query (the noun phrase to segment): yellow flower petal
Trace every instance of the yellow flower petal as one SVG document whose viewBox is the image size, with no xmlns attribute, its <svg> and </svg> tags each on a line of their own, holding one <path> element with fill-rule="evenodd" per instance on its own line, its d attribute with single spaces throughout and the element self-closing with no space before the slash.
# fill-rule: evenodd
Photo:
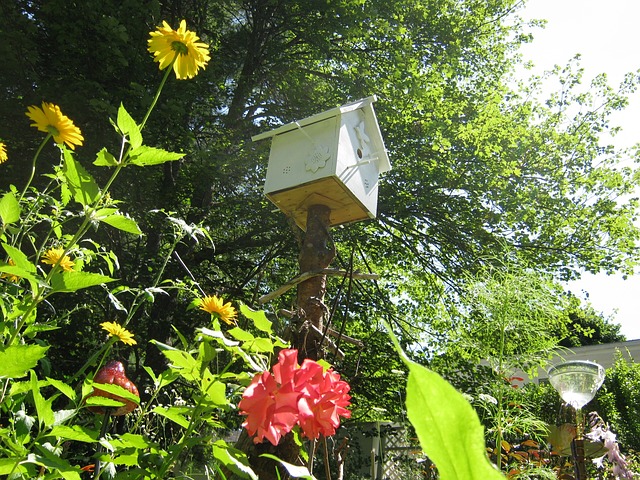
<svg viewBox="0 0 640 480">
<path fill-rule="evenodd" d="M 231 324 L 235 323 L 235 317 L 237 316 L 237 312 L 230 302 L 226 303 L 220 298 L 214 295 L 215 296 L 208 296 L 201 298 L 198 302 L 200 306 L 199 308 L 213 315 L 215 315 L 227 324 Z"/>
<path fill-rule="evenodd" d="M 8 159 L 6 151 L 6 145 L 2 142 L 0 142 L 0 164 L 4 163 Z"/>
<path fill-rule="evenodd" d="M 74 263 L 67 255 L 63 255 L 65 249 L 61 248 L 52 248 L 45 252 L 41 261 L 43 263 L 51 265 L 55 265 L 57 264 L 65 271 L 73 271 Z"/>
<path fill-rule="evenodd" d="M 186 29 L 186 21 L 182 20 L 178 29 L 174 31 L 167 22 L 163 20 L 163 25 L 158 27 L 156 31 L 150 33 L 151 37 L 148 41 L 148 51 L 154 54 L 154 61 L 158 62 L 161 71 L 173 64 L 173 69 L 178 79 L 186 79 L 194 77 L 201 67 L 203 70 L 210 59 L 208 45 L 198 41 L 199 37 L 193 32 Z"/>
<path fill-rule="evenodd" d="M 133 334 L 117 323 L 115 322 L 104 322 L 100 324 L 102 328 L 108 332 L 111 336 L 116 337 L 123 343 L 127 345 L 134 345 L 138 343 L 133 338 Z"/>
<path fill-rule="evenodd" d="M 74 125 L 73 121 L 63 114 L 58 106 L 47 102 L 42 102 L 42 108 L 34 106 L 29 106 L 26 115 L 34 122 L 30 125 L 35 127 L 40 131 L 52 134 L 54 141 L 58 144 L 66 143 L 73 151 L 76 145 L 81 146 L 84 139 L 79 128 Z"/>
</svg>

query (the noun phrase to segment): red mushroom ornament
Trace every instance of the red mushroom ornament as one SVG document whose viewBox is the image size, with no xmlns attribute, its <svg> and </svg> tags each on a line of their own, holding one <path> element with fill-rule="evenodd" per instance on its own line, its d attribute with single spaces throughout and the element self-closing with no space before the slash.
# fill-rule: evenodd
<svg viewBox="0 0 640 480">
<path fill-rule="evenodd" d="M 93 381 L 94 382 L 94 391 L 86 397 L 99 396 L 112 399 L 124 403 L 123 406 L 109 409 L 109 414 L 115 416 L 125 415 L 133 410 L 137 407 L 136 403 L 132 401 L 111 393 L 96 388 L 95 384 L 114 384 L 122 387 L 139 398 L 139 393 L 136 385 L 127 378 L 123 364 L 119 361 L 111 360 L 95 374 Z M 88 409 L 95 413 L 104 414 L 108 407 L 98 406 L 89 406 Z"/>
</svg>

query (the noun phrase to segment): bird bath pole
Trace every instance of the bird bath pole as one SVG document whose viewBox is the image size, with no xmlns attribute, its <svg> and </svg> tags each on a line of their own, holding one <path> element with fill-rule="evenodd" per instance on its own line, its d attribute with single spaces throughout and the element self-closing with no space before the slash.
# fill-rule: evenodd
<svg viewBox="0 0 640 480">
<path fill-rule="evenodd" d="M 569 361 L 552 367 L 548 372 L 550 383 L 560 395 L 562 399 L 576 411 L 576 435 L 571 444 L 576 480 L 586 480 L 585 456 L 584 451 L 584 419 L 582 411 L 582 407 L 592 400 L 604 381 L 605 371 L 603 367 L 597 363 L 586 361 Z"/>
</svg>

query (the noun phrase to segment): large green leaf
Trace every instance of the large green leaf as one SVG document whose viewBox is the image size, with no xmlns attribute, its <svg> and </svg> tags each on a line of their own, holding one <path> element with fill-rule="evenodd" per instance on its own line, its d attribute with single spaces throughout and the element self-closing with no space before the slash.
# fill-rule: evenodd
<svg viewBox="0 0 640 480">
<path fill-rule="evenodd" d="M 40 359 L 44 357 L 49 347 L 44 347 L 37 345 L 13 345 L 0 350 L 0 378 L 19 378 L 25 376 L 28 370 L 35 367 Z"/>
<path fill-rule="evenodd" d="M 272 323 L 266 316 L 265 312 L 262 310 L 254 310 L 242 303 L 240 303 L 240 311 L 242 314 L 253 322 L 255 327 L 259 330 L 270 334 L 272 331 Z"/>
<path fill-rule="evenodd" d="M 130 115 L 122 104 L 120 104 L 117 117 L 117 125 L 120 131 L 124 135 L 126 135 L 128 140 L 131 145 L 132 149 L 136 149 L 142 145 L 142 137 L 140 128 Z"/>
<path fill-rule="evenodd" d="M 73 196 L 74 200 L 83 205 L 90 205 L 97 199 L 100 191 L 98 185 L 90 174 L 85 170 L 83 166 L 74 159 L 70 150 L 64 148 L 64 167 L 63 171 L 67 180 L 67 184 Z"/>
<path fill-rule="evenodd" d="M 163 416 L 176 423 L 184 428 L 188 428 L 190 421 L 182 414 L 186 411 L 184 408 L 174 407 L 172 406 L 167 408 L 159 406 L 156 406 L 152 411 L 157 414 Z"/>
<path fill-rule="evenodd" d="M 4 225 L 7 225 L 15 222 L 20 219 L 20 207 L 18 202 L 13 193 L 7 192 L 0 200 L 0 219 Z"/>
<path fill-rule="evenodd" d="M 86 443 L 92 443 L 98 441 L 98 432 L 79 425 L 69 426 L 60 425 L 53 428 L 48 435 L 58 437 L 67 440 L 79 441 Z"/>
<path fill-rule="evenodd" d="M 87 272 L 67 271 L 54 273 L 51 278 L 51 286 L 54 292 L 73 292 L 82 289 L 114 281 L 115 279 L 99 274 Z"/>
<path fill-rule="evenodd" d="M 146 146 L 142 146 L 137 148 L 130 153 L 130 163 L 139 166 L 145 166 L 161 164 L 170 161 L 174 161 L 182 158 L 184 154 L 170 152 L 160 149 Z"/>
<path fill-rule="evenodd" d="M 120 213 L 116 212 L 106 215 L 97 217 L 100 221 L 113 227 L 123 231 L 137 235 L 141 235 L 142 233 L 136 221 L 129 217 Z"/>
<path fill-rule="evenodd" d="M 406 395 L 407 416 L 415 429 L 423 450 L 435 464 L 442 480 L 504 480 L 504 476 L 491 464 L 486 453 L 484 430 L 475 411 L 469 402 L 455 388 L 439 375 L 425 367 L 410 360 L 405 356 L 395 338 L 391 336 L 409 371 Z"/>
</svg>

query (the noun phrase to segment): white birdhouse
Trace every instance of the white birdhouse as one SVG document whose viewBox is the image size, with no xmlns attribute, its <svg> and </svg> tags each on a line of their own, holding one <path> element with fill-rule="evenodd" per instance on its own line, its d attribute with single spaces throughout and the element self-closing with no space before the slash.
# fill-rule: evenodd
<svg viewBox="0 0 640 480">
<path fill-rule="evenodd" d="M 330 226 L 353 222 L 376 217 L 379 174 L 387 171 L 391 168 L 373 107 L 376 98 L 372 96 L 280 127 L 276 129 L 253 137 L 253 141 L 273 137 L 264 189 L 265 195 L 283 212 L 294 219 L 298 226 L 306 231 L 307 210 L 310 205 L 319 204 L 326 205 L 331 209 Z"/>
</svg>

